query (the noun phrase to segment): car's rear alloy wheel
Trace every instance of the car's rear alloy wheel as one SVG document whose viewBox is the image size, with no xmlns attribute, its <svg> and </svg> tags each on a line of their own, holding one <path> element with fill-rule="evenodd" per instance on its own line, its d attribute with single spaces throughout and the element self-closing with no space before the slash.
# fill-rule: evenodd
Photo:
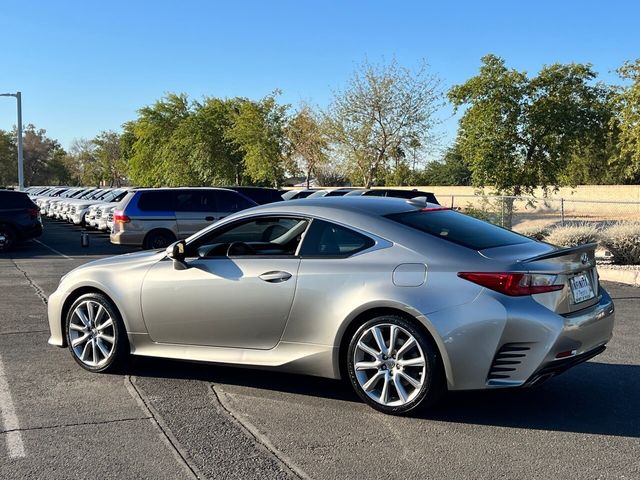
<svg viewBox="0 0 640 480">
<path fill-rule="evenodd" d="M 351 382 L 357 393 L 366 403 L 383 412 L 393 414 L 402 414 L 437 401 L 441 395 L 443 388 L 441 380 L 439 358 L 437 353 L 431 342 L 423 333 L 403 317 L 385 316 L 368 321 L 356 331 L 352 338 L 348 354 L 348 369 Z"/>
<path fill-rule="evenodd" d="M 13 246 L 15 242 L 15 235 L 10 227 L 4 225 L 0 225 L 0 252 L 6 251 L 10 250 Z"/>
<path fill-rule="evenodd" d="M 144 242 L 144 249 L 159 249 L 168 247 L 171 243 L 175 242 L 176 238 L 172 233 L 165 231 L 160 230 L 150 232 Z"/>
<path fill-rule="evenodd" d="M 97 293 L 89 293 L 78 298 L 69 310 L 66 321 L 67 342 L 74 358 L 83 368 L 95 372 L 113 371 L 119 367 L 121 362 L 128 352 L 128 345 L 123 324 L 117 310 L 105 296 Z"/>
</svg>

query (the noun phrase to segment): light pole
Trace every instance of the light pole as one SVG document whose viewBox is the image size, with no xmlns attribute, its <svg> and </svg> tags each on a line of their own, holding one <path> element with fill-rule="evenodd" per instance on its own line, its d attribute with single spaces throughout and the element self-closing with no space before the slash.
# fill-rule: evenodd
<svg viewBox="0 0 640 480">
<path fill-rule="evenodd" d="M 20 191 L 24 190 L 24 182 L 23 159 L 23 147 L 22 124 L 22 115 L 21 92 L 19 91 L 15 93 L 8 93 L 0 94 L 0 96 L 8 96 L 15 97 L 17 101 L 17 125 L 18 147 L 18 182 Z"/>
</svg>

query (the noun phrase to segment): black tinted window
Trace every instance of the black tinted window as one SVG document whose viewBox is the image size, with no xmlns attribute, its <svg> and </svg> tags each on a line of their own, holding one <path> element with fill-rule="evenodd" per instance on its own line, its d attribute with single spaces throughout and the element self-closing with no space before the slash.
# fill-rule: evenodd
<svg viewBox="0 0 640 480">
<path fill-rule="evenodd" d="M 139 201 L 138 202 L 138 209 L 145 211 L 174 211 L 173 196 L 173 191 L 159 191 L 149 191 L 141 192 Z"/>
<path fill-rule="evenodd" d="M 363 195 L 368 196 L 375 196 L 382 197 L 386 196 L 386 192 L 383 190 L 371 190 L 364 193 L 363 194 Z"/>
<path fill-rule="evenodd" d="M 415 211 L 389 215 L 390 219 L 450 242 L 456 243 L 475 250 L 481 250 L 496 247 L 531 242 L 528 238 L 494 225 L 460 213 L 449 210 L 439 210 L 435 211 Z"/>
<path fill-rule="evenodd" d="M 26 193 L 10 191 L 0 191 L 0 209 L 30 208 L 34 206 L 33 202 L 31 201 Z"/>
<path fill-rule="evenodd" d="M 203 257 L 215 257 L 229 255 L 233 256 L 242 255 L 295 255 L 298 245 L 307 226 L 309 220 L 297 218 L 262 217 L 218 229 L 199 239 L 189 246 L 189 255 Z M 240 250 L 229 251 L 230 246 L 236 245 L 241 242 Z"/>
<path fill-rule="evenodd" d="M 255 206 L 255 204 L 236 192 L 223 190 L 213 192 L 216 199 L 217 206 L 216 211 L 221 212 L 234 212 Z"/>
<path fill-rule="evenodd" d="M 306 235 L 301 251 L 301 256 L 347 256 L 369 248 L 376 243 L 370 238 L 352 230 L 338 225 L 316 219 L 312 223 Z"/>
<path fill-rule="evenodd" d="M 189 212 L 215 212 L 216 208 L 215 197 L 211 191 L 203 190 L 184 190 L 182 191 L 177 191 L 175 197 L 176 207 L 176 211 Z"/>
</svg>

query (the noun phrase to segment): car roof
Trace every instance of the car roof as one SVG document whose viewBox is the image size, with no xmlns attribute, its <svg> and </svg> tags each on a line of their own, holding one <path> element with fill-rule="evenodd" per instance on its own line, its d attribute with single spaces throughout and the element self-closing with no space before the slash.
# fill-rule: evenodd
<svg viewBox="0 0 640 480">
<path fill-rule="evenodd" d="M 202 186 L 198 187 L 193 187 L 185 186 L 183 187 L 147 187 L 135 188 L 135 191 L 141 192 L 150 191 L 163 191 L 186 190 L 214 190 L 227 191 L 231 191 L 235 193 L 239 193 L 229 188 L 219 187 L 206 187 Z"/>
<path fill-rule="evenodd" d="M 429 206 L 440 207 L 437 205 L 397 198 L 383 197 L 364 197 L 360 196 L 344 197 L 330 197 L 298 199 L 255 207 L 250 210 L 254 212 L 267 211 L 280 212 L 316 214 L 327 213 L 331 210 L 381 216 L 415 210 Z"/>
</svg>

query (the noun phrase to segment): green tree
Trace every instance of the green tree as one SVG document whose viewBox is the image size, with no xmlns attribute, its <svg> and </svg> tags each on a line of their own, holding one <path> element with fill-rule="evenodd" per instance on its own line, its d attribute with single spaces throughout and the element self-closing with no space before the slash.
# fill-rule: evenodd
<svg viewBox="0 0 640 480">
<path fill-rule="evenodd" d="M 121 137 L 117 132 L 111 131 L 103 131 L 92 140 L 94 147 L 94 155 L 97 163 L 99 180 L 109 184 L 111 186 L 121 186 L 126 173 L 126 163 L 122 154 L 121 141 Z"/>
<path fill-rule="evenodd" d="M 52 164 L 64 155 L 64 151 L 57 140 L 46 137 L 46 129 L 36 129 L 35 125 L 30 124 L 23 129 L 23 136 L 24 179 L 26 186 L 33 185 L 45 185 L 51 183 L 50 174 L 50 169 Z"/>
<path fill-rule="evenodd" d="M 428 72 L 425 64 L 415 72 L 401 66 L 395 60 L 387 64 L 373 65 L 366 62 L 354 73 L 345 90 L 335 95 L 328 114 L 329 132 L 341 158 L 345 159 L 347 168 L 353 181 L 370 187 L 397 150 L 407 151 L 417 145 L 426 146 L 433 142 L 433 132 L 436 121 L 435 114 L 442 105 L 442 98 L 439 80 Z"/>
<path fill-rule="evenodd" d="M 311 176 L 316 174 L 316 176 L 327 160 L 328 141 L 326 132 L 317 116 L 308 105 L 303 105 L 286 126 L 285 131 L 288 147 L 288 155 L 300 171 L 305 173 L 307 188 L 309 188 Z"/>
<path fill-rule="evenodd" d="M 243 181 L 243 157 L 236 145 L 225 135 L 233 125 L 234 118 L 243 100 L 235 99 L 206 98 L 202 103 L 195 102 L 193 113 L 188 120 L 183 123 L 177 133 L 183 134 L 178 142 L 179 147 L 178 151 L 188 158 L 192 169 L 197 175 L 197 184 L 208 185 L 228 185 L 233 184 L 240 185 Z"/>
<path fill-rule="evenodd" d="M 471 172 L 468 166 L 464 161 L 458 144 L 457 143 L 448 149 L 442 159 L 429 162 L 421 174 L 422 183 L 426 185 L 471 185 Z"/>
<path fill-rule="evenodd" d="M 601 115 L 602 103 L 606 101 L 607 90 L 601 84 L 593 84 L 596 75 L 589 64 L 555 64 L 545 67 L 532 79 L 526 73 L 507 68 L 503 59 L 493 55 L 483 56 L 479 74 L 462 84 L 451 88 L 448 95 L 456 110 L 467 107 L 459 123 L 458 141 L 463 158 L 471 169 L 473 185 L 480 187 L 493 187 L 499 193 L 510 195 L 532 194 L 538 185 L 545 190 L 559 186 L 562 182 L 562 174 L 577 146 L 586 141 L 590 136 L 607 129 Z M 511 227 L 512 202 L 508 202 L 505 218 L 505 225 Z"/>
<path fill-rule="evenodd" d="M 246 100 L 240 103 L 233 125 L 227 132 L 226 137 L 237 145 L 238 150 L 244 154 L 244 166 L 246 174 L 255 182 L 268 184 L 279 187 L 284 177 L 285 169 L 285 128 L 287 121 L 287 115 L 288 105 L 279 105 L 276 100 L 277 92 L 256 102 Z"/>
<path fill-rule="evenodd" d="M 5 185 L 15 185 L 18 183 L 17 178 L 17 154 L 16 137 L 11 132 L 0 130 L 0 186 Z"/>
<path fill-rule="evenodd" d="M 620 156 L 619 160 L 625 179 L 637 182 L 640 181 L 640 59 L 636 59 L 635 62 L 627 62 L 617 71 L 624 81 L 630 82 L 626 85 L 621 87 L 616 91 L 615 101 L 618 111 L 619 124 Z"/>
<path fill-rule="evenodd" d="M 179 127 L 190 115 L 190 106 L 186 95 L 170 94 L 151 105 L 138 110 L 138 118 L 125 126 L 128 135 L 135 138 L 130 147 L 128 162 L 128 173 L 132 183 L 142 186 L 149 186 L 178 185 L 191 183 L 192 173 L 186 160 L 173 154 L 170 140 L 174 133 Z"/>
</svg>

